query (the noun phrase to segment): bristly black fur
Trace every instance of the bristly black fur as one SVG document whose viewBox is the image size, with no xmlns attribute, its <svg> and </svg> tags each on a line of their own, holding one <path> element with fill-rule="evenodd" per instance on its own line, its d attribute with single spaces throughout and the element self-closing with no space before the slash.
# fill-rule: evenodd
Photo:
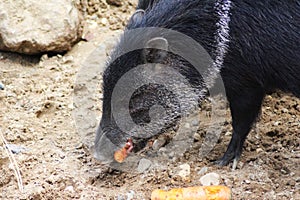
<svg viewBox="0 0 300 200">
<path fill-rule="evenodd" d="M 158 2 L 160 0 L 139 0 L 138 4 L 137 9 L 148 10 L 146 9 L 151 9 L 154 5 L 154 4 Z"/>
</svg>

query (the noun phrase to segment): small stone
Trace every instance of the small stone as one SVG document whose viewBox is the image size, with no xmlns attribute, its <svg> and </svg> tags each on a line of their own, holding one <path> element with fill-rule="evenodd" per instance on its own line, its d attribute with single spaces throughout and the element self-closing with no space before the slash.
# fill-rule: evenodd
<svg viewBox="0 0 300 200">
<path fill-rule="evenodd" d="M 282 110 L 283 113 L 288 113 L 290 111 L 288 109 L 284 108 Z"/>
<path fill-rule="evenodd" d="M 83 142 L 82 144 L 81 142 L 75 146 L 75 149 L 80 149 L 84 148 Z"/>
<path fill-rule="evenodd" d="M 49 58 L 47 54 L 43 54 L 40 59 L 42 61 L 48 60 Z"/>
<path fill-rule="evenodd" d="M 158 151 L 158 153 L 159 155 L 164 157 L 168 157 L 167 154 L 167 149 L 165 147 L 161 147 Z"/>
<path fill-rule="evenodd" d="M 117 200 L 125 200 L 125 198 L 123 196 L 119 195 L 118 194 Z"/>
<path fill-rule="evenodd" d="M 177 175 L 181 177 L 182 179 L 182 180 L 186 181 L 190 181 L 190 172 L 191 174 L 190 169 L 190 165 L 188 164 L 183 164 L 179 166 L 178 167 L 179 171 L 178 171 Z"/>
<path fill-rule="evenodd" d="M 173 158 L 175 156 L 175 152 L 171 151 L 173 152 L 171 152 L 168 154 L 169 158 Z"/>
<path fill-rule="evenodd" d="M 206 167 L 202 167 L 200 171 L 199 170 L 198 175 L 202 176 L 203 175 L 206 173 L 207 173 L 208 169 L 208 167 L 204 166 Z"/>
<path fill-rule="evenodd" d="M 73 103 L 69 103 L 71 104 L 68 104 L 68 108 L 71 110 L 75 109 L 74 108 L 74 104 Z"/>
<path fill-rule="evenodd" d="M 196 132 L 193 137 L 195 141 L 200 141 L 201 139 L 201 137 L 199 133 L 197 132 Z"/>
<path fill-rule="evenodd" d="M 218 185 L 220 184 L 220 175 L 216 173 L 212 172 L 213 173 L 209 173 L 205 175 L 200 178 L 200 182 L 203 186 Z"/>
<path fill-rule="evenodd" d="M 269 100 L 273 99 L 271 95 L 267 95 L 266 98 L 267 99 Z"/>
<path fill-rule="evenodd" d="M 233 185 L 233 181 L 227 178 L 225 179 L 224 180 L 225 185 Z"/>
<path fill-rule="evenodd" d="M 225 136 L 230 136 L 232 133 L 229 131 L 225 133 Z"/>
<path fill-rule="evenodd" d="M 163 138 L 159 138 L 154 141 L 152 147 L 153 150 L 159 150 L 166 142 L 165 138 L 161 137 Z"/>
<path fill-rule="evenodd" d="M 63 56 L 62 58 L 62 62 L 63 64 L 72 63 L 74 61 L 74 57 L 72 56 Z"/>
<path fill-rule="evenodd" d="M 237 165 L 238 168 L 241 169 L 243 168 L 244 164 L 244 162 L 240 161 L 239 161 Z"/>
<path fill-rule="evenodd" d="M 13 153 L 15 154 L 19 154 L 19 153 L 27 151 L 27 149 L 23 147 L 17 145 L 11 144 L 7 144 L 7 148 Z"/>
<path fill-rule="evenodd" d="M 257 148 L 256 151 L 258 153 L 263 152 L 263 149 L 261 148 Z"/>
<path fill-rule="evenodd" d="M 135 192 L 131 190 L 127 193 L 127 200 L 133 200 L 134 198 Z"/>
<path fill-rule="evenodd" d="M 191 127 L 189 123 L 185 123 L 184 126 L 186 129 L 190 129 Z"/>
<path fill-rule="evenodd" d="M 166 152 L 167 150 L 167 148 L 163 147 L 159 149 L 159 152 Z"/>
<path fill-rule="evenodd" d="M 274 126 L 276 126 L 280 125 L 280 122 L 278 121 L 277 120 L 274 124 Z"/>
<path fill-rule="evenodd" d="M 300 111 L 300 105 L 299 103 L 296 107 L 296 110 Z"/>
<path fill-rule="evenodd" d="M 65 191 L 68 191 L 74 193 L 75 191 L 73 186 L 67 186 L 65 189 Z"/>
<path fill-rule="evenodd" d="M 103 25 L 107 25 L 108 23 L 108 22 L 107 18 L 102 18 L 100 21 L 101 24 Z"/>
<path fill-rule="evenodd" d="M 283 169 L 279 170 L 284 174 L 285 174 L 285 175 L 289 173 L 287 170 Z"/>
<path fill-rule="evenodd" d="M 143 158 L 139 161 L 139 163 L 137 169 L 138 172 L 141 173 L 145 172 L 145 171 L 151 167 L 152 163 L 150 160 Z"/>
<path fill-rule="evenodd" d="M 200 122 L 199 121 L 198 119 L 194 119 L 192 122 L 192 126 L 198 126 Z"/>
<path fill-rule="evenodd" d="M 1 82 L 0 85 L 0 90 L 4 90 L 4 86 Z"/>
</svg>

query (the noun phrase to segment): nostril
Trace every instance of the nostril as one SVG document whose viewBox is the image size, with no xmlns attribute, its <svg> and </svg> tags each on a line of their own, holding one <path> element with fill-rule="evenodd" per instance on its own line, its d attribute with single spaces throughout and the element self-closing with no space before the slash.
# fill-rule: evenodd
<svg viewBox="0 0 300 200">
<path fill-rule="evenodd" d="M 131 138 L 129 138 L 126 143 L 125 146 L 125 147 L 127 151 L 127 153 L 130 153 L 132 150 L 134 146 L 133 147 L 133 142 Z"/>
</svg>

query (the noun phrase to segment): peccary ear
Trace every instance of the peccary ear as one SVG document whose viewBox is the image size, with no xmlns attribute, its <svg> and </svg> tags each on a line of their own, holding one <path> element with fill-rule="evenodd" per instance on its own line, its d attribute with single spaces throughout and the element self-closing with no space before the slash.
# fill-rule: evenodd
<svg viewBox="0 0 300 200">
<path fill-rule="evenodd" d="M 150 39 L 146 44 L 146 48 L 148 48 L 161 49 L 166 51 L 168 50 L 168 46 L 169 46 L 168 42 L 165 38 L 161 37 L 157 37 Z"/>
<path fill-rule="evenodd" d="M 167 39 L 166 39 L 162 37 L 157 37 L 150 39 L 146 44 L 145 49 L 143 53 L 144 60 L 145 62 L 158 63 L 162 61 L 167 55 L 167 53 L 169 46 Z"/>
<path fill-rule="evenodd" d="M 130 24 L 137 24 L 141 22 L 143 17 L 145 13 L 146 12 L 142 9 L 137 9 L 133 15 L 132 16 L 130 20 Z"/>
</svg>

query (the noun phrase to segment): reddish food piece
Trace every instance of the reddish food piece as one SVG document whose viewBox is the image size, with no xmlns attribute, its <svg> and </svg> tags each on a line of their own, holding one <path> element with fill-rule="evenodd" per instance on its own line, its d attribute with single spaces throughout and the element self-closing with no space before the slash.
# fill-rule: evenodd
<svg viewBox="0 0 300 200">
<path fill-rule="evenodd" d="M 114 156 L 114 158 L 117 162 L 122 163 L 131 151 L 132 151 L 133 147 L 133 142 L 131 138 L 129 138 L 123 148 L 119 149 L 120 150 L 115 151 Z"/>
<path fill-rule="evenodd" d="M 231 191 L 228 187 L 224 186 L 194 186 L 196 187 L 178 188 L 172 189 L 168 191 L 158 189 L 153 191 L 151 195 L 151 200 L 230 200 L 231 198 Z"/>
</svg>

